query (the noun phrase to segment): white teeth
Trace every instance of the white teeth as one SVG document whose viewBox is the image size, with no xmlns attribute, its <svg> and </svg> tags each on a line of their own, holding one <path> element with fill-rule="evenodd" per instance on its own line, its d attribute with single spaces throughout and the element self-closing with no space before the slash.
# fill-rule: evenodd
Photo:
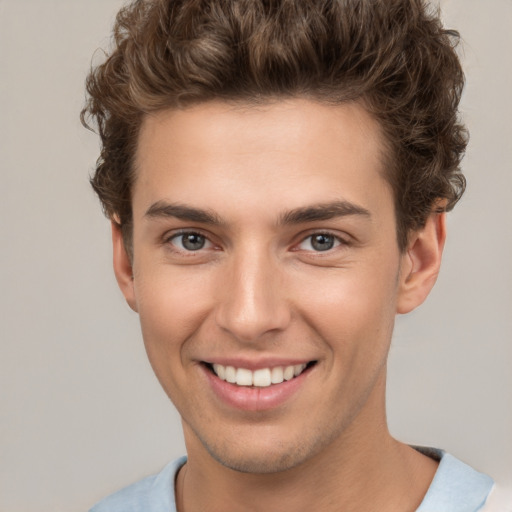
<svg viewBox="0 0 512 512">
<path fill-rule="evenodd" d="M 220 379 L 225 380 L 226 380 L 226 371 L 225 367 L 219 364 L 215 364 L 214 363 L 213 368 L 215 372 L 219 377 Z"/>
<path fill-rule="evenodd" d="M 273 367 L 271 371 L 271 383 L 273 384 L 277 384 L 282 383 L 284 379 L 283 374 L 283 368 L 281 367 Z"/>
<path fill-rule="evenodd" d="M 231 366 L 227 366 L 226 368 L 225 366 L 225 380 L 230 383 L 235 383 L 236 381 L 236 370 L 235 368 Z"/>
<path fill-rule="evenodd" d="M 306 365 L 304 364 L 294 365 L 294 376 L 297 376 L 301 374 L 304 369 Z"/>
<path fill-rule="evenodd" d="M 267 387 L 273 384 L 279 384 L 284 381 L 288 381 L 300 375 L 306 367 L 306 364 L 290 365 L 285 367 L 281 366 L 270 368 L 264 368 L 253 371 L 243 368 L 236 368 L 232 366 L 226 366 L 216 363 L 212 365 L 214 372 L 220 379 L 239 386 L 244 386 Z"/>
<path fill-rule="evenodd" d="M 236 371 L 236 384 L 240 386 L 252 386 L 253 382 L 253 376 L 251 371 L 243 368 L 238 368 Z"/>
<path fill-rule="evenodd" d="M 253 376 L 253 385 L 259 387 L 266 387 L 271 385 L 271 373 L 270 369 L 266 368 L 265 369 L 261 369 L 254 371 Z"/>
<path fill-rule="evenodd" d="M 284 380 L 289 381 L 287 380 L 291 380 L 294 376 L 294 366 L 287 366 L 284 370 Z"/>
</svg>

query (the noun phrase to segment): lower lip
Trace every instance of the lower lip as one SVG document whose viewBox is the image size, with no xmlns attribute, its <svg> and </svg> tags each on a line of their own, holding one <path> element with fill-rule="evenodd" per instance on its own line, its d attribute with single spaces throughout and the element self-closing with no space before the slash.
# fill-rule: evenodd
<svg viewBox="0 0 512 512">
<path fill-rule="evenodd" d="M 295 394 L 299 392 L 312 368 L 306 369 L 298 376 L 288 381 L 266 387 L 254 387 L 238 386 L 222 380 L 203 365 L 201 365 L 202 369 L 206 376 L 213 391 L 220 400 L 234 408 L 247 411 L 261 411 L 273 409 L 283 405 L 292 399 Z"/>
</svg>

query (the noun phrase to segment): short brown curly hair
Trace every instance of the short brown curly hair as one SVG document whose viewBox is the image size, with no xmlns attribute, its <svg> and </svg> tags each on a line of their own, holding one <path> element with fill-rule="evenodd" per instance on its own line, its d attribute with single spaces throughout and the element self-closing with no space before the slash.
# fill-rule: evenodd
<svg viewBox="0 0 512 512">
<path fill-rule="evenodd" d="M 458 107 L 464 83 L 464 76 L 455 48 L 460 40 L 457 31 L 443 29 L 438 11 L 423 0 L 135 0 L 118 12 L 114 28 L 113 49 L 102 64 L 91 70 L 86 83 L 88 98 L 81 115 L 82 121 L 88 127 L 97 125 L 103 147 L 91 183 L 101 200 L 106 215 L 119 222 L 129 247 L 132 220 L 131 190 L 134 179 L 133 162 L 140 126 L 145 114 L 164 109 L 181 108 L 213 99 L 257 103 L 279 98 L 302 97 L 335 105 L 349 101 L 359 101 L 379 121 L 387 140 L 386 177 L 394 190 L 398 245 L 402 251 L 406 248 L 409 231 L 422 227 L 432 210 L 450 210 L 463 193 L 466 181 L 458 168 L 467 143 L 467 132 L 459 120 Z"/>
</svg>

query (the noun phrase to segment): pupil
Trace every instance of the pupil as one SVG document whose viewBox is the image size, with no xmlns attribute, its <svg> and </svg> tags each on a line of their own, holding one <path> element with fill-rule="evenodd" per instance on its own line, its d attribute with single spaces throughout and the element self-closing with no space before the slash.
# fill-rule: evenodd
<svg viewBox="0 0 512 512">
<path fill-rule="evenodd" d="M 315 250 L 320 251 L 325 251 L 331 249 L 334 245 L 334 237 L 327 235 L 323 234 L 319 234 L 312 237 L 312 245 Z"/>
<path fill-rule="evenodd" d="M 201 235 L 193 233 L 183 235 L 182 241 L 183 245 L 187 250 L 195 251 L 203 248 L 205 244 L 205 238 Z"/>
</svg>

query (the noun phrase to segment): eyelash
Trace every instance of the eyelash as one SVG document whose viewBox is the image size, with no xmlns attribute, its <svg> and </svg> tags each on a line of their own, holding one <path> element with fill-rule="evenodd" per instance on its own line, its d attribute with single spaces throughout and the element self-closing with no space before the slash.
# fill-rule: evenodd
<svg viewBox="0 0 512 512">
<path fill-rule="evenodd" d="M 321 255 L 324 253 L 330 253 L 338 247 L 346 247 L 350 245 L 350 242 L 340 236 L 328 231 L 315 231 L 302 238 L 298 244 L 294 244 L 293 251 L 298 251 L 305 250 L 300 248 L 300 246 L 309 240 L 311 245 L 313 241 L 313 237 L 328 237 L 333 239 L 334 246 L 324 250 L 304 249 L 308 252 L 315 254 Z M 173 250 L 182 254 L 186 254 L 191 256 L 202 251 L 206 247 L 201 247 L 196 250 L 189 250 L 177 247 L 173 244 L 173 240 L 182 239 L 181 245 L 183 246 L 183 237 L 186 235 L 193 235 L 201 237 L 205 240 L 205 245 L 210 245 L 205 249 L 215 248 L 215 244 L 209 239 L 209 237 L 198 230 L 182 230 L 173 234 L 164 238 L 164 244 L 173 246 L 172 250 Z"/>
</svg>

